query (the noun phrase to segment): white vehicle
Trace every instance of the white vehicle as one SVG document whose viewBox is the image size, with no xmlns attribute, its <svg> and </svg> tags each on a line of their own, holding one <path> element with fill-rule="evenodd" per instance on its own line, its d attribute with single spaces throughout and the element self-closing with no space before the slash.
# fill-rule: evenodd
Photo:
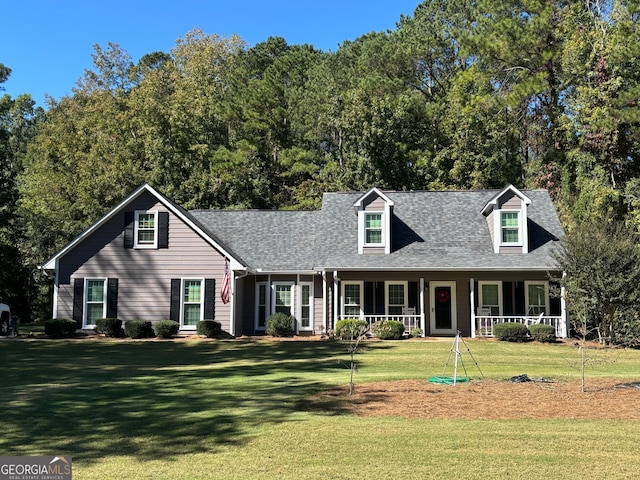
<svg viewBox="0 0 640 480">
<path fill-rule="evenodd" d="M 0 297 L 0 335 L 6 336 L 10 334 L 11 328 L 11 315 L 9 306 L 3 303 Z"/>
</svg>

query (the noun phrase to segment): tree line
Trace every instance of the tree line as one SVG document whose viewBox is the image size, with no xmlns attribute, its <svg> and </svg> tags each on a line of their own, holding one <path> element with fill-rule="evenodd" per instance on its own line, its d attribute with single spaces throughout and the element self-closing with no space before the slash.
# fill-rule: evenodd
<svg viewBox="0 0 640 480">
<path fill-rule="evenodd" d="M 368 33 L 353 41 L 345 41 L 335 52 L 318 50 L 310 45 L 291 45 L 277 36 L 250 47 L 239 36 L 224 37 L 195 30 L 178 39 L 171 52 L 150 52 L 135 62 L 120 44 L 94 45 L 93 68 L 86 70 L 68 96 L 49 100 L 46 109 L 37 108 L 28 94 L 0 99 L 0 289 L 23 317 L 46 318 L 48 280 L 35 268 L 141 184 L 149 183 L 186 208 L 317 208 L 323 191 L 362 190 L 375 186 L 393 190 L 502 188 L 509 182 L 519 187 L 548 189 L 568 231 L 587 222 L 622 222 L 637 231 L 640 226 L 640 185 L 638 154 L 640 135 L 640 2 L 627 0 L 424 0 L 411 16 L 401 16 L 394 31 Z M 0 85 L 10 74 L 10 66 L 0 65 Z"/>
</svg>

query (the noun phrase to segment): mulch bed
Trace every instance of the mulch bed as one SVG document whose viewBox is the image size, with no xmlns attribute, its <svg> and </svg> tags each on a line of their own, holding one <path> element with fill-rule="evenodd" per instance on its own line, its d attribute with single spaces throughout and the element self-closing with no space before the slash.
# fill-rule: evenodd
<svg viewBox="0 0 640 480">
<path fill-rule="evenodd" d="M 634 380 L 606 379 L 587 379 L 585 383 L 585 392 L 581 391 L 581 380 L 535 381 L 515 383 L 509 380 L 500 381 L 492 380 L 472 381 L 455 385 L 432 384 L 426 379 L 389 382 L 379 382 L 355 385 L 355 393 L 348 397 L 348 387 L 340 387 L 317 395 L 313 398 L 318 404 L 339 406 L 340 410 L 363 416 L 395 416 L 414 418 L 487 420 L 502 419 L 585 419 L 640 420 L 640 383 Z"/>
</svg>

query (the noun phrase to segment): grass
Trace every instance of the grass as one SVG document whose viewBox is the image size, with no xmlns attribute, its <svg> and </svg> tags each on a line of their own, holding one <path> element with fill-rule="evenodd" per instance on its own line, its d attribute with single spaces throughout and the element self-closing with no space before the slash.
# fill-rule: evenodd
<svg viewBox="0 0 640 480">
<path fill-rule="evenodd" d="M 637 445 L 640 440 L 640 425 L 635 422 L 556 420 L 534 421 L 505 421 L 411 420 L 399 418 L 363 418 L 320 409 L 308 400 L 311 393 L 348 383 L 347 355 L 344 346 L 336 342 L 202 341 L 168 341 L 0 340 L 2 428 L 0 451 L 3 455 L 72 455 L 75 478 L 263 478 L 332 479 L 435 478 L 631 478 L 640 468 Z M 462 359 L 470 377 L 480 377 L 474 358 L 486 377 L 500 379 L 525 373 L 532 377 L 579 378 L 578 350 L 566 345 L 514 344 L 483 340 L 469 341 L 462 346 Z M 451 351 L 451 342 L 402 341 L 398 342 L 366 342 L 355 384 L 374 381 L 440 376 Z M 640 351 L 606 350 L 590 352 L 592 363 L 587 376 L 637 379 L 640 368 Z"/>
</svg>

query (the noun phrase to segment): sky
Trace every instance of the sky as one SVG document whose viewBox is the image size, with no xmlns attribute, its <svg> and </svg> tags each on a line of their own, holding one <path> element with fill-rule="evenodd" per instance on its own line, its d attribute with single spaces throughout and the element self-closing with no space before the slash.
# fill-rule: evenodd
<svg viewBox="0 0 640 480">
<path fill-rule="evenodd" d="M 0 8 L 1 25 L 0 62 L 12 70 L 11 76 L 1 87 L 13 98 L 24 93 L 29 93 L 39 106 L 45 107 L 45 93 L 56 100 L 70 93 L 86 69 L 91 69 L 94 44 L 106 47 L 109 42 L 120 45 L 137 62 L 143 55 L 156 51 L 170 52 L 177 40 L 193 29 L 199 28 L 206 34 L 217 34 L 226 38 L 235 33 L 251 46 L 266 40 L 271 36 L 281 36 L 290 44 L 310 44 L 322 51 L 336 51 L 345 40 L 353 40 L 368 32 L 394 30 L 402 14 L 410 17 L 421 0 L 324 0 L 318 1 L 296 0 L 178 0 L 114 0 L 110 1 L 90 0 L 75 1 L 63 0 L 5 0 Z"/>
</svg>

